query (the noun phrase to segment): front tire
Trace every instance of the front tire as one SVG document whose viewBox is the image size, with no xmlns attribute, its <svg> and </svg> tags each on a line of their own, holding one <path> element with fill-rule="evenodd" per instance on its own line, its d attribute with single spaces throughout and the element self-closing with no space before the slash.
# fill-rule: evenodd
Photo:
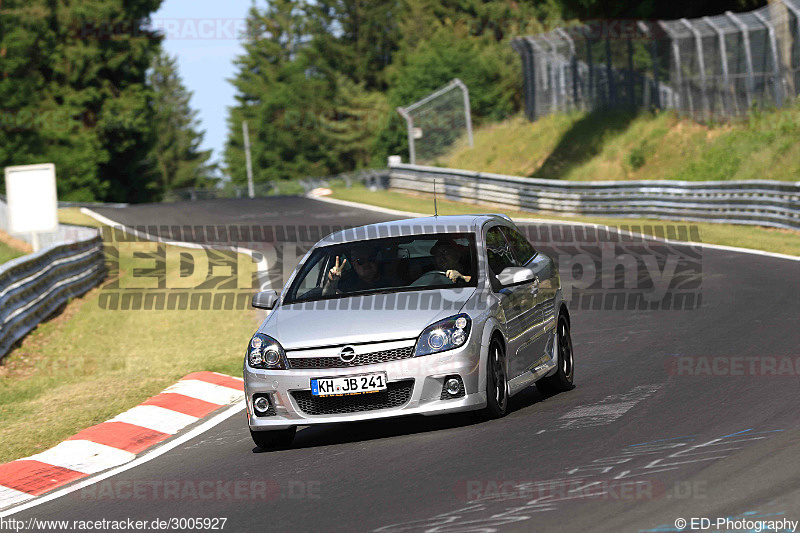
<svg viewBox="0 0 800 533">
<path fill-rule="evenodd" d="M 487 382 L 486 386 L 487 400 L 487 405 L 485 409 L 480 412 L 480 418 L 487 419 L 494 419 L 504 417 L 508 407 L 509 389 L 506 368 L 505 351 L 502 343 L 498 337 L 494 337 L 489 346 L 489 350 L 487 360 Z"/>
<path fill-rule="evenodd" d="M 551 376 L 543 378 L 536 383 L 537 387 L 542 393 L 551 394 L 570 390 L 574 388 L 574 370 L 573 347 L 571 339 L 570 326 L 565 316 L 559 317 L 556 333 L 556 347 L 558 355 L 558 370 Z"/>
<path fill-rule="evenodd" d="M 292 442 L 296 433 L 296 425 L 286 429 L 278 430 L 254 431 L 250 430 L 251 437 L 256 446 L 264 450 L 288 447 Z"/>
</svg>

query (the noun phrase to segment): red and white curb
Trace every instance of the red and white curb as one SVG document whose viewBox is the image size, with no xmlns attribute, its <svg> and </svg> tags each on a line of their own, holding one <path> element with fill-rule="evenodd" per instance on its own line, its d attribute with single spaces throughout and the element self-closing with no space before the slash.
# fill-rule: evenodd
<svg viewBox="0 0 800 533">
<path fill-rule="evenodd" d="M 0 509 L 24 502 L 78 479 L 133 461 L 138 454 L 177 433 L 184 428 L 222 407 L 240 402 L 244 399 L 242 379 L 213 372 L 197 372 L 188 375 L 159 394 L 110 420 L 86 429 L 54 447 L 41 453 L 0 465 Z"/>
</svg>

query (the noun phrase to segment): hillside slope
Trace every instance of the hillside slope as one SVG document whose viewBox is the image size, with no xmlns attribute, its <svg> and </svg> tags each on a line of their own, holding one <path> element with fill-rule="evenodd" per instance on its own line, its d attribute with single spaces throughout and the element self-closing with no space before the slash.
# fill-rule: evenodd
<svg viewBox="0 0 800 533">
<path fill-rule="evenodd" d="M 702 125 L 669 112 L 635 114 L 628 112 L 579 112 L 548 116 L 531 123 L 518 116 L 500 123 L 485 125 L 475 131 L 473 148 L 461 145 L 435 163 L 441 166 L 540 178 L 579 180 L 636 180 L 640 179 L 715 180 L 769 179 L 795 181 L 800 177 L 800 104 L 790 109 L 752 114 L 749 121 L 731 125 Z"/>
</svg>

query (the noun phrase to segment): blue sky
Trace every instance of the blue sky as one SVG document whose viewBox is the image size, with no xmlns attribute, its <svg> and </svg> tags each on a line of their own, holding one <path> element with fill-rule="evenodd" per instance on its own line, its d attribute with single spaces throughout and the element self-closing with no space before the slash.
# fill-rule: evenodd
<svg viewBox="0 0 800 533">
<path fill-rule="evenodd" d="M 159 11 L 152 15 L 153 26 L 161 29 L 166 36 L 164 47 L 169 54 L 178 58 L 179 72 L 185 85 L 193 94 L 190 106 L 198 111 L 198 118 L 201 122 L 200 129 L 206 131 L 202 149 L 213 149 L 212 161 L 221 161 L 224 145 L 227 135 L 227 108 L 235 104 L 233 87 L 227 80 L 235 75 L 233 60 L 244 51 L 237 36 L 244 25 L 244 20 L 251 5 L 251 0 L 164 0 Z"/>
</svg>

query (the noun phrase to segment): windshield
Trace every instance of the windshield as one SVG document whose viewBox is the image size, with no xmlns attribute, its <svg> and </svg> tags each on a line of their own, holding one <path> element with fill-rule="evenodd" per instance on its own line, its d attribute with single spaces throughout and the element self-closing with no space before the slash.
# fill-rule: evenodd
<svg viewBox="0 0 800 533">
<path fill-rule="evenodd" d="M 477 286 L 477 258 L 474 236 L 468 233 L 439 233 L 359 241 L 317 248 L 305 263 L 289 289 L 285 303 L 305 302 L 361 294 L 394 292 Z"/>
</svg>

